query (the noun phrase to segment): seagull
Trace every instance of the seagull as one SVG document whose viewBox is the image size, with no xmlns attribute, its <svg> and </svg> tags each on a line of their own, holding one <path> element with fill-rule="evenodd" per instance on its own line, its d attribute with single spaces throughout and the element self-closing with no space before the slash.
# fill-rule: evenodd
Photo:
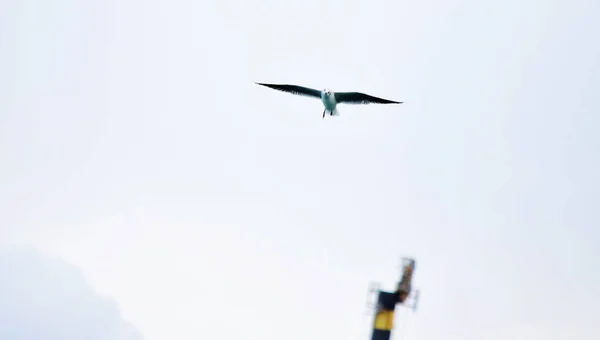
<svg viewBox="0 0 600 340">
<path fill-rule="evenodd" d="M 323 119 L 327 113 L 331 116 L 339 116 L 339 113 L 337 109 L 337 104 L 343 103 L 352 104 L 402 104 L 402 102 L 393 101 L 376 97 L 359 92 L 334 92 L 327 88 L 321 91 L 316 89 L 295 85 L 285 84 L 278 84 L 256 83 L 258 85 L 265 86 L 280 91 L 286 92 L 297 95 L 318 98 L 320 98 L 324 106 Z"/>
</svg>

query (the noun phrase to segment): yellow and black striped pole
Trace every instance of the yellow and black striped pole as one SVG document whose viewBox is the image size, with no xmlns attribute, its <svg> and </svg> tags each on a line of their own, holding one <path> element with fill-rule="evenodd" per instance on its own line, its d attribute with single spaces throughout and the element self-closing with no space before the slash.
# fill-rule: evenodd
<svg viewBox="0 0 600 340">
<path fill-rule="evenodd" d="M 412 259 L 405 259 L 405 263 L 402 278 L 399 283 L 396 290 L 393 292 L 378 291 L 377 303 L 376 307 L 371 340 L 390 340 L 391 334 L 393 328 L 395 308 L 397 304 L 401 304 L 405 302 L 411 291 L 412 275 L 415 265 L 415 261 Z"/>
</svg>

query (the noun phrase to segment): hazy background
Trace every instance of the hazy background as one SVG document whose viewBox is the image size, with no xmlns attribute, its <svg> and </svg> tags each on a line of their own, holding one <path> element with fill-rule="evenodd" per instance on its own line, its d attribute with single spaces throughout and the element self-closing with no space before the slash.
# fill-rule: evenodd
<svg viewBox="0 0 600 340">
<path fill-rule="evenodd" d="M 399 313 L 394 340 L 599 339 L 597 308 L 600 298 L 598 180 L 600 61 L 598 1 L 273 1 L 21 1 L 0 1 L 0 241 L 27 244 L 78 266 L 93 289 L 116 300 L 122 313 L 149 340 L 201 339 L 224 340 L 367 340 L 371 333 L 365 303 L 369 282 L 378 281 L 391 289 L 399 276 L 400 256 L 416 257 L 415 285 L 423 291 L 417 314 Z M 340 106 L 341 117 L 321 119 L 321 102 L 259 87 L 253 81 L 297 84 L 343 91 L 357 90 L 406 103 L 398 106 Z"/>
<path fill-rule="evenodd" d="M 143 339 L 140 333 L 126 321 L 122 319 L 118 308 L 114 300 L 98 294 L 90 287 L 78 269 L 62 260 L 48 256 L 28 247 L 11 247 L 1 244 L 0 249 L 0 316 L 0 339 L 33 340 L 37 339 L 56 340 L 138 340 Z"/>
</svg>

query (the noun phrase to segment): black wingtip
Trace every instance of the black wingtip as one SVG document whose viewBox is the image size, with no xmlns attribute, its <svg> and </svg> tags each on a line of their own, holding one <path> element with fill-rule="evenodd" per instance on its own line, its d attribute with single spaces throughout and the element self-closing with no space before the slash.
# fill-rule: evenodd
<svg viewBox="0 0 600 340">
<path fill-rule="evenodd" d="M 275 85 L 273 84 L 263 83 L 257 82 L 253 82 L 256 84 L 261 86 L 270 87 L 270 85 Z"/>
</svg>

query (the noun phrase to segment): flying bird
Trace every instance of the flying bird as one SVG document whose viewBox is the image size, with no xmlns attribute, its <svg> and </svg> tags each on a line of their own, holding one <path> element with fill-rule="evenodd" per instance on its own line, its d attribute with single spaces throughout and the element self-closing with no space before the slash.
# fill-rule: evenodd
<svg viewBox="0 0 600 340">
<path fill-rule="evenodd" d="M 399 104 L 404 103 L 380 98 L 359 92 L 334 92 L 329 89 L 319 90 L 296 85 L 282 84 L 276 84 L 256 83 L 256 84 L 274 89 L 280 91 L 286 92 L 297 95 L 318 98 L 320 98 L 324 106 L 323 117 L 327 114 L 331 116 L 339 116 L 339 113 L 337 109 L 337 104 L 345 103 L 350 104 Z"/>
</svg>

